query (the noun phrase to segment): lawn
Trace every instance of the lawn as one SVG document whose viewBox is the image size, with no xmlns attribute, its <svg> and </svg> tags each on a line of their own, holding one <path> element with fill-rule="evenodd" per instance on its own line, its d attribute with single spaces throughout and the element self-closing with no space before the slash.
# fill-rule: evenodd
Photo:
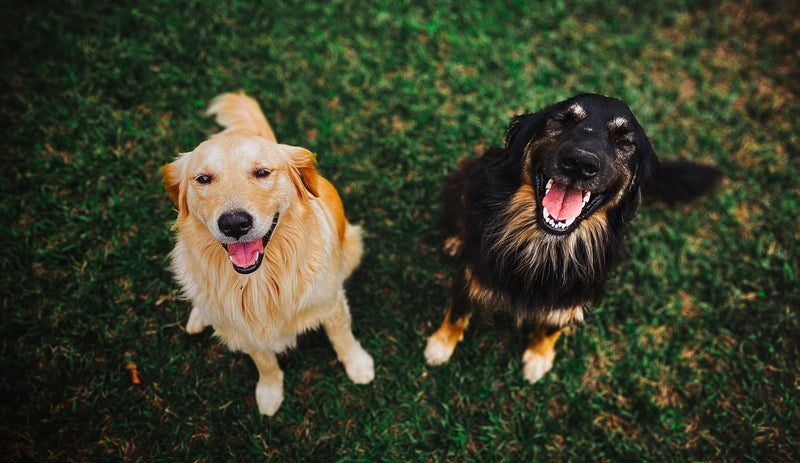
<svg viewBox="0 0 800 463">
<path fill-rule="evenodd" d="M 3 461 L 323 461 L 798 461 L 800 457 L 800 220 L 800 65 L 800 5 L 795 1 L 645 2 L 601 1 L 324 2 L 7 0 L 0 19 L 1 79 L 0 232 L 0 454 Z M 434 369 L 424 364 L 423 345 L 444 317 L 454 265 L 441 251 L 437 198 L 441 185 L 460 159 L 501 143 L 509 119 L 586 90 L 624 99 L 638 116 L 661 159 L 687 158 L 719 165 L 727 177 L 718 190 L 690 204 L 648 203 L 637 216 L 603 301 L 580 328 L 558 342 L 554 370 L 535 386 L 524 381 L 519 360 L 527 337 L 511 317 L 486 311 L 476 316 L 450 362 Z M 285 402 L 273 418 L 259 416 L 253 393 L 258 373 L 247 355 L 228 351 L 209 331 L 192 337 L 183 330 L 189 311 L 167 266 L 176 213 L 160 181 L 160 167 L 219 129 L 203 112 L 214 95 L 242 89 L 259 101 L 280 141 L 315 151 L 321 172 L 339 188 L 349 219 L 365 227 L 365 258 L 347 285 L 355 333 L 376 361 L 376 379 L 367 386 L 351 384 L 322 331 L 308 332 L 280 362 L 285 374 Z M 134 385 L 125 363 L 136 363 L 142 382 Z"/>
</svg>

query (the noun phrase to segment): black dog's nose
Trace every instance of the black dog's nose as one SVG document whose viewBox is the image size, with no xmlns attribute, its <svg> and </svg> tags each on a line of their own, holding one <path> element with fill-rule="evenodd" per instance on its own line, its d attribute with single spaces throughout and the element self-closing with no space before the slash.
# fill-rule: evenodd
<svg viewBox="0 0 800 463">
<path fill-rule="evenodd" d="M 253 219 L 251 215 L 243 211 L 235 211 L 233 212 L 225 213 L 220 216 L 218 220 L 218 226 L 221 232 L 230 237 L 238 239 L 248 233 L 252 229 Z"/>
<path fill-rule="evenodd" d="M 575 180 L 587 180 L 596 176 L 600 169 L 599 159 L 590 152 L 579 150 L 568 152 L 561 158 L 561 167 L 564 174 Z"/>
</svg>

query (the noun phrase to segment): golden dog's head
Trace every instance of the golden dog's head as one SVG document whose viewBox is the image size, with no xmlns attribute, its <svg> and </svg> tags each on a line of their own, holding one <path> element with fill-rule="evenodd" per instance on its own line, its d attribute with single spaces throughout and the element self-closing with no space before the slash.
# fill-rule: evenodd
<svg viewBox="0 0 800 463">
<path fill-rule="evenodd" d="M 217 241 L 226 249 L 233 267 L 238 273 L 245 274 L 255 272 L 261 264 L 265 249 L 283 214 L 297 201 L 306 201 L 313 196 L 318 196 L 316 183 L 315 156 L 310 152 L 302 148 L 279 144 L 265 138 L 244 133 L 231 132 L 215 136 L 199 145 L 195 150 L 183 154 L 175 161 L 163 167 L 163 181 L 178 210 L 176 226 L 181 231 L 184 227 L 205 228 L 209 238 Z"/>
</svg>

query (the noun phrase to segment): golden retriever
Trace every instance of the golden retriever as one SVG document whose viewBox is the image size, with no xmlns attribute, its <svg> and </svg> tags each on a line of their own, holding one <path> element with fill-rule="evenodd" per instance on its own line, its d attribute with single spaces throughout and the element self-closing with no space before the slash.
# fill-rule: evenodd
<svg viewBox="0 0 800 463">
<path fill-rule="evenodd" d="M 297 334 L 322 325 L 350 379 L 356 383 L 369 383 L 374 377 L 373 360 L 352 334 L 350 315 L 343 284 L 358 264 L 362 253 L 361 229 L 346 220 L 340 198 L 335 188 L 316 171 L 314 155 L 306 149 L 277 143 L 273 132 L 256 101 L 242 94 L 228 93 L 214 99 L 207 111 L 226 129 L 163 168 L 163 182 L 177 208 L 177 242 L 171 254 L 172 267 L 185 297 L 194 303 L 186 327 L 188 333 L 198 333 L 210 325 L 229 348 L 250 354 L 260 374 L 255 395 L 261 414 L 274 415 L 283 400 L 283 375 L 275 355 L 295 346 Z"/>
</svg>

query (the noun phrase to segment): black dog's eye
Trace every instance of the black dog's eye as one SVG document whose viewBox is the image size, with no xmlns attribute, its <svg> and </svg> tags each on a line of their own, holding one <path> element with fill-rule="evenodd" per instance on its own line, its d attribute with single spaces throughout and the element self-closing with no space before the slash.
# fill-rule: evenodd
<svg viewBox="0 0 800 463">
<path fill-rule="evenodd" d="M 211 175 L 207 175 L 203 174 L 204 175 L 198 175 L 195 179 L 196 182 L 200 184 L 207 184 L 211 183 L 212 179 Z"/>
<path fill-rule="evenodd" d="M 556 116 L 555 120 L 559 122 L 565 126 L 574 126 L 578 124 L 584 120 L 587 116 L 585 109 L 579 104 L 576 103 L 572 105 L 565 111 Z"/>
<path fill-rule="evenodd" d="M 565 126 L 572 126 L 580 122 L 581 120 L 576 114 L 570 111 L 571 112 L 562 113 L 555 117 L 555 120 Z"/>
<path fill-rule="evenodd" d="M 611 139 L 614 144 L 618 146 L 630 146 L 633 142 L 629 134 L 612 134 Z"/>
<path fill-rule="evenodd" d="M 615 146 L 624 147 L 629 146 L 633 144 L 633 134 L 624 127 L 609 127 L 609 137 L 611 141 Z"/>
<path fill-rule="evenodd" d="M 271 170 L 264 168 L 259 168 L 261 169 L 256 169 L 253 174 L 257 178 L 261 179 L 265 178 L 269 176 L 271 172 Z"/>
</svg>

